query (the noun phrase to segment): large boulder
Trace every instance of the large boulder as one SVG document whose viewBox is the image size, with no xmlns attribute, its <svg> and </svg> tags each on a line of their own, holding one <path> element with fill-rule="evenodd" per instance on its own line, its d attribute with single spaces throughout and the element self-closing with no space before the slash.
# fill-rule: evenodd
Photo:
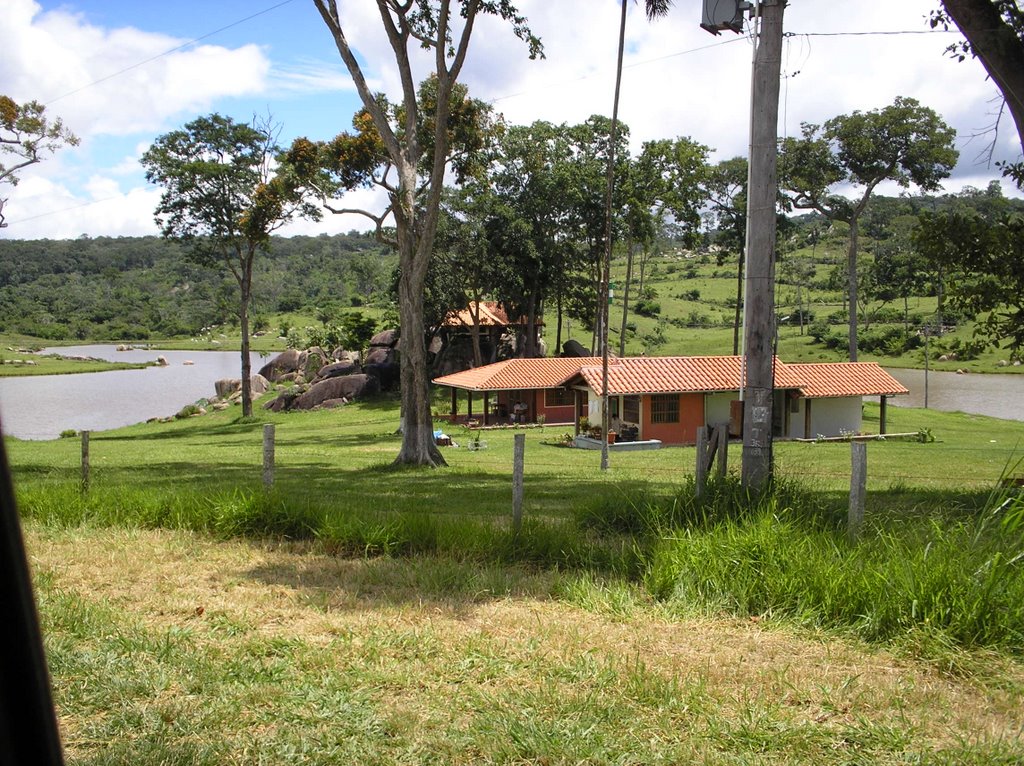
<svg viewBox="0 0 1024 766">
<path fill-rule="evenodd" d="M 300 358 L 301 354 L 297 349 L 287 349 L 269 362 L 259 370 L 259 374 L 271 382 L 278 382 L 284 375 L 297 372 L 299 369 Z"/>
<path fill-rule="evenodd" d="M 241 379 L 222 379 L 215 382 L 215 388 L 216 396 L 221 399 L 226 399 L 239 392 L 241 388 Z M 268 391 L 270 387 L 269 381 L 262 375 L 257 373 L 251 377 L 251 392 L 254 397 L 260 396 Z"/>
<path fill-rule="evenodd" d="M 346 350 L 341 347 L 339 347 L 333 350 L 332 355 L 333 359 L 339 362 L 349 362 L 353 364 L 360 364 L 360 353 L 357 351 Z"/>
<path fill-rule="evenodd" d="M 307 391 L 296 398 L 289 409 L 304 410 L 311 409 L 320 405 L 326 401 L 336 399 L 344 399 L 350 401 L 361 397 L 375 394 L 379 392 L 379 383 L 375 376 L 361 374 L 332 378 L 321 381 L 310 387 Z"/>
<path fill-rule="evenodd" d="M 302 352 L 300 355 L 298 370 L 307 381 L 311 381 L 316 377 L 319 370 L 328 364 L 330 360 L 325 352 L 318 346 L 314 346 Z"/>
<path fill-rule="evenodd" d="M 313 381 L 314 383 L 331 378 L 356 374 L 360 372 L 360 366 L 355 362 L 347 361 L 340 361 L 325 365 L 318 371 Z"/>
<path fill-rule="evenodd" d="M 398 360 L 397 350 L 385 347 L 375 346 L 370 348 L 364 361 L 364 365 L 398 365 Z"/>
<path fill-rule="evenodd" d="M 590 352 L 577 341 L 572 339 L 570 339 L 563 344 L 563 357 L 587 357 L 591 356 Z"/>
<path fill-rule="evenodd" d="M 400 386 L 400 367 L 396 364 L 365 364 L 363 368 L 364 373 L 375 378 L 378 382 L 378 387 L 380 391 L 388 391 L 397 390 Z"/>
<path fill-rule="evenodd" d="M 264 408 L 274 412 L 279 412 L 291 409 L 294 402 L 305 390 L 301 388 L 295 388 L 283 392 L 278 396 L 265 404 Z"/>
<path fill-rule="evenodd" d="M 395 329 L 390 329 L 379 332 L 371 338 L 369 345 L 372 347 L 386 347 L 393 348 L 398 344 L 399 332 Z"/>
</svg>

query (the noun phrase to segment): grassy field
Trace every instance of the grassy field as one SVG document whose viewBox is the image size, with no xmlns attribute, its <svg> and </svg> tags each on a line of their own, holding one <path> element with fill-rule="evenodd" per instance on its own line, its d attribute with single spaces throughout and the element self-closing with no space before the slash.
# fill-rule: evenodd
<svg viewBox="0 0 1024 766">
<path fill-rule="evenodd" d="M 470 433 L 455 428 L 446 470 L 395 470 L 397 403 L 385 400 L 328 411 L 237 419 L 237 409 L 168 424 L 148 424 L 91 435 L 91 489 L 81 494 L 78 439 L 8 443 L 38 594 L 61 724 L 70 764 L 431 763 L 1019 763 L 1024 757 L 1019 712 L 1024 706 L 1024 595 L 1018 513 L 994 508 L 991 489 L 1018 457 L 1019 422 L 890 407 L 890 432 L 930 429 L 936 442 L 886 441 L 869 443 L 868 532 L 854 545 L 843 530 L 851 451 L 845 443 L 777 444 L 779 491 L 762 500 L 744 498 L 726 481 L 703 506 L 692 499 L 693 448 L 613 454 L 610 472 L 599 472 L 599 453 L 555 447 L 561 428 L 526 428 L 525 528 L 510 530 L 512 428 L 483 432 L 484 449 L 469 450 Z M 276 424 L 276 481 L 269 493 L 261 485 L 261 438 L 264 421 Z M 867 405 L 865 430 L 877 422 L 877 406 Z"/>
</svg>

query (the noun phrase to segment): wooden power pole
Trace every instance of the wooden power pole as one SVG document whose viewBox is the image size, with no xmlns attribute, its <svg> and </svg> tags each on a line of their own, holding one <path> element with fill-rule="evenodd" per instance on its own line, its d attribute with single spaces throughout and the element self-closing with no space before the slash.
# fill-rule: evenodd
<svg viewBox="0 0 1024 766">
<path fill-rule="evenodd" d="M 759 0 L 755 12 L 759 16 L 760 31 L 756 38 L 752 78 L 751 121 L 751 140 L 749 165 L 744 323 L 744 406 L 742 468 L 742 486 L 754 490 L 762 488 L 772 477 L 772 427 L 773 417 L 775 314 L 774 305 L 777 183 L 777 146 L 779 99 L 785 0 Z"/>
</svg>

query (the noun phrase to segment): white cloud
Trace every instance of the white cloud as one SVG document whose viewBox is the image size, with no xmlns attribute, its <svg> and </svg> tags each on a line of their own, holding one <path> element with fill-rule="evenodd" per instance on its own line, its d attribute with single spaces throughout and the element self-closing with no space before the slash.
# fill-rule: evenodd
<svg viewBox="0 0 1024 766">
<path fill-rule="evenodd" d="M 4 26 L 0 27 L 0 88 L 17 100 L 40 99 L 83 139 L 80 148 L 64 150 L 25 172 L 22 186 L 10 191 L 9 212 L 62 210 L 61 214 L 12 225 L 2 236 L 54 236 L 44 232 L 153 233 L 152 213 L 159 190 L 144 186 L 137 159 L 157 134 L 207 110 L 219 109 L 241 118 L 271 110 L 290 134 L 324 138 L 349 127 L 353 87 L 328 32 L 308 3 L 288 19 L 307 23 L 301 39 L 291 40 L 258 23 L 251 25 L 251 42 L 235 49 L 207 44 L 160 56 L 184 41 L 158 30 L 97 27 L 76 11 L 92 0 L 70 0 L 70 10 L 43 11 L 34 0 L 5 0 Z M 845 0 L 806 0 L 787 7 L 780 134 L 795 136 L 802 121 L 819 123 L 839 114 L 884 107 L 898 95 L 913 97 L 937 111 L 958 130 L 961 161 L 945 188 L 955 192 L 963 183 L 983 187 L 999 172 L 978 164 L 997 105 L 990 102 L 996 92 L 977 61 L 954 62 L 943 51 L 957 36 L 928 33 L 927 15 L 936 5 L 935 0 L 864 0 L 853 7 Z M 628 4 L 627 43 L 620 116 L 630 128 L 633 149 L 648 139 L 687 136 L 716 149 L 715 160 L 747 153 L 751 46 L 747 38 L 726 33 L 716 38 L 699 29 L 699 2 L 678 2 L 666 18 L 648 23 L 638 2 Z M 515 124 L 542 120 L 574 123 L 611 110 L 619 5 L 618 0 L 521 0 L 517 3 L 545 44 L 546 60 L 529 61 L 525 45 L 504 22 L 487 16 L 478 21 L 462 81 Z M 400 78 L 374 2 L 340 3 L 347 36 L 373 89 L 399 96 Z M 366 219 L 327 215 L 322 224 L 298 223 L 287 230 L 309 233 L 368 228 Z M 1016 159 L 1020 153 L 1019 139 L 1007 122 L 996 146 L 996 159 Z M 417 82 L 432 70 L 432 56 L 416 48 L 413 53 Z M 359 191 L 358 204 L 380 211 L 384 200 Z M 130 190 L 115 202 L 91 202 L 116 187 Z M 29 176 L 49 187 L 30 194 Z M 922 33 L 853 36 L 851 32 Z M 128 70 L 94 86 L 89 83 Z M 166 13 L 186 12 L 169 4 Z"/>
<path fill-rule="evenodd" d="M 123 194 L 116 180 L 99 176 L 89 179 L 86 194 L 75 193 L 66 186 L 41 176 L 31 176 L 22 181 L 12 194 L 5 211 L 9 228 L 5 229 L 6 236 L 22 239 L 48 238 L 53 239 L 75 238 L 84 233 L 96 236 L 131 236 L 154 235 L 159 233 L 152 217 L 159 198 L 159 191 L 152 188 L 136 187 Z"/>
<path fill-rule="evenodd" d="M 0 79 L 7 94 L 18 101 L 34 99 L 44 102 L 52 113 L 57 114 L 83 139 L 100 134 L 129 135 L 141 131 L 162 129 L 171 117 L 208 108 L 216 99 L 228 96 L 251 96 L 265 89 L 270 64 L 259 45 L 249 44 L 234 50 L 212 45 L 194 46 L 162 55 L 188 41 L 131 28 L 105 29 L 87 23 L 81 15 L 61 10 L 43 12 L 34 0 L 7 0 L 4 25 L 0 29 L 0 49 L 5 52 L 0 64 Z"/>
</svg>

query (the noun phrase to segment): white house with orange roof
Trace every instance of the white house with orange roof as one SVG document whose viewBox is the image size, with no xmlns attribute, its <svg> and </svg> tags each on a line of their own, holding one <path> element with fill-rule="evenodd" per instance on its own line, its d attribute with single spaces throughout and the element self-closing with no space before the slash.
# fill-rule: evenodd
<svg viewBox="0 0 1024 766">
<path fill-rule="evenodd" d="M 693 357 L 620 357 L 609 361 L 608 387 L 613 430 L 637 440 L 658 440 L 665 444 L 694 443 L 698 427 L 728 423 L 732 434 L 739 435 L 742 405 L 738 404 L 743 370 L 742 356 L 697 356 Z M 466 419 L 478 419 L 483 425 L 512 422 L 521 408 L 524 422 L 536 422 L 541 415 L 547 423 L 579 423 L 582 416 L 599 423 L 603 381 L 601 359 L 593 357 L 573 358 L 512 359 L 434 379 L 435 383 L 452 389 L 451 419 L 459 419 L 458 391 L 468 392 Z M 861 431 L 863 396 L 881 397 L 882 409 L 881 430 L 884 434 L 886 399 L 909 391 L 874 362 L 802 364 L 788 364 L 775 359 L 774 433 L 779 438 L 813 438 Z M 474 415 L 472 411 L 474 394 L 482 396 L 482 410 Z"/>
</svg>

